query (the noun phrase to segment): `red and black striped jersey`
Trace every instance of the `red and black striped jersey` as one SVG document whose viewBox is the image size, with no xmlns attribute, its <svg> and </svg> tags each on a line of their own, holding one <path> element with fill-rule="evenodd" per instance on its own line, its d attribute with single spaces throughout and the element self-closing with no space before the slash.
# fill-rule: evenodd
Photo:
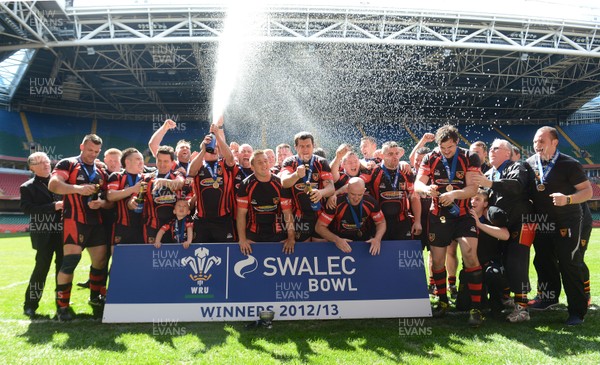
<svg viewBox="0 0 600 365">
<path fill-rule="evenodd" d="M 161 242 L 166 243 L 182 243 L 187 241 L 188 237 L 187 232 L 188 228 L 193 228 L 193 219 L 189 215 L 180 220 L 176 218 L 172 219 L 170 222 L 163 225 L 160 228 L 161 231 L 166 232 L 165 233 Z"/>
<path fill-rule="evenodd" d="M 147 184 L 146 195 L 144 203 L 143 218 L 144 224 L 158 230 L 163 225 L 169 222 L 174 216 L 173 210 L 179 195 L 179 191 L 173 191 L 167 187 L 163 187 L 154 191 L 154 181 L 158 178 L 164 178 L 172 180 L 183 180 L 183 176 L 177 171 L 170 170 L 167 174 L 158 174 L 158 170 L 154 173 L 144 175 L 144 180 Z"/>
<path fill-rule="evenodd" d="M 329 180 L 333 183 L 333 178 L 329 164 L 326 159 L 319 156 L 313 155 L 314 159 L 312 168 L 307 168 L 305 177 L 297 180 L 291 188 L 292 192 L 294 207 L 296 216 L 302 216 L 306 214 L 313 216 L 315 213 L 311 207 L 311 200 L 305 191 L 306 185 L 309 182 L 313 189 L 324 189 L 324 181 Z M 289 157 L 283 162 L 282 169 L 292 174 L 296 171 L 300 159 L 297 154 Z M 310 181 L 305 182 L 305 179 L 310 179 Z M 326 205 L 322 202 L 321 206 Z M 302 162 L 308 164 L 310 162 Z"/>
<path fill-rule="evenodd" d="M 83 163 L 79 157 L 71 157 L 59 161 L 52 172 L 52 176 L 61 176 L 67 184 L 73 185 L 96 184 L 100 185 L 100 197 L 105 198 L 106 185 L 108 177 L 104 171 L 94 165 L 87 165 Z M 101 213 L 101 209 L 91 209 L 88 205 L 89 200 L 95 198 L 94 196 L 85 196 L 78 194 L 65 194 L 63 198 L 63 219 L 72 219 L 80 223 L 93 225 L 102 223 Z"/>
<path fill-rule="evenodd" d="M 175 171 L 179 171 L 180 173 L 184 178 L 187 177 L 189 171 L 189 167 L 191 163 L 191 161 L 186 163 L 187 162 L 181 162 L 177 160 L 173 160 L 171 167 L 171 170 Z M 182 169 L 186 172 L 184 173 L 179 169 Z"/>
<path fill-rule="evenodd" d="M 388 169 L 381 163 L 371 170 L 361 174 L 360 177 L 365 181 L 367 189 L 372 196 L 376 198 L 384 215 L 390 217 L 390 216 L 399 217 L 400 221 L 407 219 L 409 215 L 409 211 L 410 203 L 409 198 L 414 191 L 414 186 L 415 176 L 411 173 L 406 174 L 401 171 L 399 167 L 395 169 Z"/>
<path fill-rule="evenodd" d="M 233 214 L 233 210 L 234 172 L 234 166 L 227 166 L 225 160 L 222 159 L 212 162 L 205 161 L 203 166 L 199 170 L 193 181 L 193 191 L 197 198 L 196 211 L 196 217 L 201 218 L 212 218 L 228 216 Z"/>
<path fill-rule="evenodd" d="M 116 222 L 117 223 L 124 226 L 136 226 L 141 223 L 141 213 L 136 213 L 132 210 L 128 209 L 127 205 L 131 198 L 130 196 L 116 202 L 117 213 Z M 124 171 L 120 172 L 116 172 L 111 174 L 108 179 L 108 190 L 114 190 L 118 191 L 135 185 L 139 180 L 143 179 L 143 174 L 129 174 Z"/>
<path fill-rule="evenodd" d="M 284 231 L 284 223 L 282 211 L 292 209 L 291 190 L 283 188 L 279 177 L 272 175 L 268 182 L 260 182 L 253 173 L 243 181 L 237 194 L 237 199 L 238 209 L 247 209 L 247 216 L 246 229 L 257 234 L 261 234 L 270 235 Z"/>
<path fill-rule="evenodd" d="M 336 191 L 347 184 L 348 182 L 353 176 L 349 176 L 346 172 L 342 171 L 340 173 L 340 177 L 337 182 L 333 183 Z M 367 174 L 371 172 L 367 169 L 361 167 L 358 172 L 357 178 L 358 177 L 362 174 Z"/>
<path fill-rule="evenodd" d="M 457 148 L 458 157 L 455 175 L 452 181 L 449 181 L 449 176 L 442 159 L 443 157 L 438 146 L 433 151 L 427 154 L 423 159 L 419 169 L 419 174 L 428 176 L 430 185 L 437 185 L 440 193 L 446 192 L 449 185 L 452 185 L 452 189 L 463 189 L 466 185 L 466 172 L 480 172 L 480 160 L 477 154 L 469 152 L 468 150 L 461 148 Z M 460 215 L 467 215 L 470 208 L 470 199 L 456 200 L 456 204 L 460 207 Z M 439 215 L 439 206 L 437 198 L 433 198 L 430 210 L 435 216 Z M 447 162 L 450 169 L 452 166 L 452 157 Z"/>
<path fill-rule="evenodd" d="M 248 177 L 253 174 L 252 168 L 243 168 L 239 163 L 234 166 L 234 170 L 233 174 L 234 178 L 234 189 L 231 196 L 233 204 L 233 212 L 237 212 L 237 203 L 236 196 L 238 192 L 243 181 Z"/>
<path fill-rule="evenodd" d="M 371 196 L 365 194 L 361 202 L 356 206 L 350 205 L 347 194 L 337 196 L 337 205 L 334 209 L 327 208 L 320 216 L 318 220 L 328 226 L 331 232 L 342 238 L 363 241 L 369 239 L 372 231 L 373 224 L 385 220 L 384 216 L 377 201 Z"/>
</svg>

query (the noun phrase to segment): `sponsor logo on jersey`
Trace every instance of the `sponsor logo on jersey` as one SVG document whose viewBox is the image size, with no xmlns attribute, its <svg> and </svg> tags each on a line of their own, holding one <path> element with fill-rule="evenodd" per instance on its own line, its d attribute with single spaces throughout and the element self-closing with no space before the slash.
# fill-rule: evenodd
<svg viewBox="0 0 600 365">
<path fill-rule="evenodd" d="M 398 191 L 388 191 L 380 193 L 381 198 L 387 200 L 401 199 L 403 195 L 402 192 Z"/>
<path fill-rule="evenodd" d="M 210 187 L 212 188 L 215 181 L 216 180 L 211 177 L 209 178 L 203 179 L 200 181 L 200 185 L 204 187 Z M 223 178 L 219 177 L 216 179 L 220 186 L 221 185 L 222 185 Z"/>
<path fill-rule="evenodd" d="M 272 212 L 277 210 L 278 206 L 279 205 L 255 205 L 257 206 L 253 206 L 254 210 L 258 212 Z M 257 203 L 255 202 L 251 203 L 253 204 L 253 205 Z"/>
</svg>

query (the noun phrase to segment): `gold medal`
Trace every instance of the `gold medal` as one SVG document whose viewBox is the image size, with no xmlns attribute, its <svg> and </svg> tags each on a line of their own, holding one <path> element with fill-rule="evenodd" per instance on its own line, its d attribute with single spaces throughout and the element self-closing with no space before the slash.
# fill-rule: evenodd
<svg viewBox="0 0 600 365">
<path fill-rule="evenodd" d="M 448 186 L 447 184 L 446 191 L 449 192 L 453 191 L 453 187 L 450 183 Z"/>
<path fill-rule="evenodd" d="M 212 186 L 214 189 L 218 189 L 219 187 L 219 183 L 216 181 L 215 181 Z"/>
<path fill-rule="evenodd" d="M 545 185 L 543 184 L 538 184 L 536 188 L 537 188 L 537 190 L 541 192 L 545 190 Z"/>
<path fill-rule="evenodd" d="M 440 218 L 439 218 L 441 223 L 444 224 L 446 223 L 446 217 L 444 216 L 440 216 Z"/>
</svg>

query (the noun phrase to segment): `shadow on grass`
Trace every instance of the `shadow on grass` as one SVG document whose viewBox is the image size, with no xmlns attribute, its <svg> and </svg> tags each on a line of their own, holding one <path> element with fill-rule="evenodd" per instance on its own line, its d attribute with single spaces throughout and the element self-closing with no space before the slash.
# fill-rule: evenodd
<svg viewBox="0 0 600 365">
<path fill-rule="evenodd" d="M 295 360 L 310 361 L 313 356 L 320 356 L 319 350 L 315 350 L 315 344 L 324 343 L 327 350 L 337 350 L 351 353 L 358 352 L 369 352 L 376 353 L 380 359 L 396 363 L 406 361 L 407 356 L 416 356 L 432 360 L 445 357 L 449 354 L 477 356 L 482 346 L 524 346 L 556 360 L 577 354 L 588 353 L 600 345 L 597 336 L 600 326 L 597 322 L 597 310 L 589 311 L 583 326 L 569 327 L 564 324 L 567 315 L 565 307 L 545 312 L 533 312 L 529 323 L 511 324 L 505 321 L 503 317 L 498 319 L 488 318 L 482 327 L 474 329 L 467 326 L 467 313 L 453 313 L 441 319 L 384 319 L 362 320 L 298 321 L 274 322 L 273 329 L 261 328 L 250 330 L 240 325 L 235 325 L 235 329 L 239 331 L 239 342 L 249 349 L 266 353 L 275 359 L 285 361 Z M 289 348 L 291 343 L 296 351 L 286 351 L 281 349 Z M 513 343 L 508 345 L 504 340 Z"/>
<path fill-rule="evenodd" d="M 568 313 L 564 307 L 544 312 L 532 312 L 531 321 L 519 324 L 510 324 L 501 319 L 487 318 L 482 328 L 474 329 L 467 327 L 467 313 L 452 313 L 441 319 L 382 319 L 303 321 L 274 321 L 272 329 L 247 327 L 248 322 L 216 323 L 198 323 L 182 322 L 171 325 L 167 323 L 119 324 L 103 324 L 88 314 L 79 314 L 74 322 L 61 323 L 46 316 L 39 317 L 30 323 L 26 331 L 20 335 L 33 345 L 50 345 L 58 349 L 95 349 L 113 352 L 127 353 L 135 344 L 130 340 L 123 340 L 123 336 L 141 336 L 138 343 L 147 344 L 146 338 L 163 345 L 176 349 L 174 341 L 179 337 L 192 335 L 203 345 L 191 351 L 194 358 L 199 357 L 216 347 L 223 346 L 234 337 L 244 348 L 267 356 L 277 361 L 296 361 L 309 362 L 317 358 L 330 358 L 334 361 L 337 352 L 344 352 L 344 358 L 354 358 L 356 363 L 367 353 L 372 353 L 384 362 L 399 363 L 415 357 L 432 360 L 444 358 L 451 354 L 476 356 L 479 351 L 499 346 L 514 347 L 520 351 L 523 346 L 531 350 L 537 351 L 554 360 L 559 360 L 568 356 L 587 353 L 600 346 L 597 335 L 600 329 L 597 305 L 590 310 L 583 326 L 567 327 L 564 323 Z"/>
<path fill-rule="evenodd" d="M 172 322 L 162 321 L 154 323 L 136 323 L 104 324 L 90 314 L 78 314 L 72 322 L 60 322 L 49 316 L 36 316 L 29 325 L 26 332 L 22 333 L 19 337 L 25 338 L 30 345 L 46 345 L 50 344 L 54 347 L 62 349 L 92 349 L 117 352 L 125 352 L 130 351 L 132 342 L 122 340 L 121 337 L 139 336 L 142 344 L 147 339 L 152 340 L 159 344 L 169 346 L 175 350 L 174 339 L 188 335 L 195 336 L 203 345 L 198 354 L 209 350 L 213 347 L 222 345 L 230 334 L 226 329 L 223 323 L 204 323 Z"/>
</svg>

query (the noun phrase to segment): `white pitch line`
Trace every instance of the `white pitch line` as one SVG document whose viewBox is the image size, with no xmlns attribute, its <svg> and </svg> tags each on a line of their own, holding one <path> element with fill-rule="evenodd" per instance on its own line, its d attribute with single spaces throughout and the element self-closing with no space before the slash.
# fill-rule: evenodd
<svg viewBox="0 0 600 365">
<path fill-rule="evenodd" d="M 0 290 L 8 289 L 25 284 L 29 282 L 29 280 L 27 280 L 25 281 L 13 283 L 9 285 L 4 287 L 0 287 Z"/>
</svg>

